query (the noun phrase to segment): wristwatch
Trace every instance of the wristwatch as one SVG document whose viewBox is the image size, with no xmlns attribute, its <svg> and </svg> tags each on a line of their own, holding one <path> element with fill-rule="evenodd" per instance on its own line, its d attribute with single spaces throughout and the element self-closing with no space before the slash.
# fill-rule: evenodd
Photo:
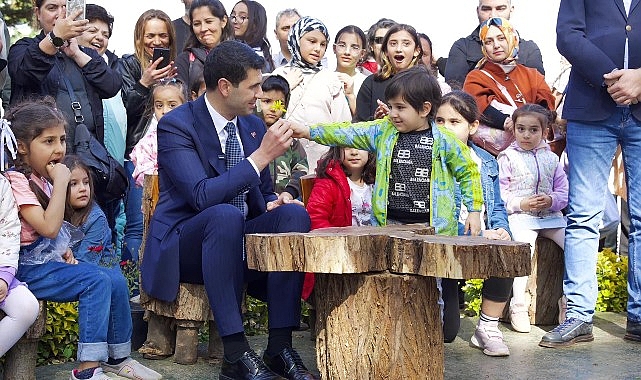
<svg viewBox="0 0 641 380">
<path fill-rule="evenodd" d="M 51 31 L 48 35 L 49 40 L 55 48 L 59 49 L 60 48 L 64 45 L 64 40 L 61 38 L 57 36 Z"/>
</svg>

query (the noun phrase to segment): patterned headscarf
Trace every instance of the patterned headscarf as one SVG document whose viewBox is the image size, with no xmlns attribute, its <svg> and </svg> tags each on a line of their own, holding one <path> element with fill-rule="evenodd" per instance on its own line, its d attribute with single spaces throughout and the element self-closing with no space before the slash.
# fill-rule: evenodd
<svg viewBox="0 0 641 380">
<path fill-rule="evenodd" d="M 499 28 L 505 37 L 508 43 L 508 50 L 507 58 L 500 64 L 515 64 L 515 60 L 518 58 L 519 42 L 519 38 L 518 34 L 511 24 L 506 18 L 496 17 L 487 20 L 480 25 L 479 36 L 481 41 L 482 51 L 485 57 L 477 64 L 477 68 L 482 66 L 488 60 L 490 60 L 485 49 L 485 46 L 483 42 L 487 35 L 489 28 L 492 26 Z"/>
<path fill-rule="evenodd" d="M 305 73 L 314 73 L 320 71 L 322 67 L 320 61 L 315 66 L 303 60 L 300 51 L 300 40 L 303 35 L 314 30 L 318 30 L 322 32 L 328 42 L 329 40 L 329 34 L 325 25 L 320 20 L 310 17 L 304 17 L 300 19 L 292 26 L 288 36 L 288 48 L 292 55 L 291 65 L 300 68 Z"/>
</svg>

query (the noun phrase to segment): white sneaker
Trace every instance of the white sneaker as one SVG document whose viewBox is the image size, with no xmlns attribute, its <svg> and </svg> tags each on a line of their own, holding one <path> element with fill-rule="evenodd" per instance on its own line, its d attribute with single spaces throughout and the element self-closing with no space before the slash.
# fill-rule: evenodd
<svg viewBox="0 0 641 380">
<path fill-rule="evenodd" d="M 495 357 L 506 356 L 510 355 L 509 349 L 503 341 L 503 336 L 501 332 L 498 328 L 498 326 L 483 326 L 477 325 L 475 332 L 470 341 L 471 345 L 482 350 L 484 354 Z"/>
<path fill-rule="evenodd" d="M 101 362 L 101 367 L 106 372 L 115 374 L 121 377 L 137 380 L 157 380 L 162 379 L 162 375 L 131 358 L 128 358 L 121 363 L 116 365 L 111 365 L 105 362 Z"/>
<path fill-rule="evenodd" d="M 510 302 L 510 322 L 512 327 L 515 331 L 525 333 L 530 333 L 531 329 L 530 321 L 528 313 L 528 306 L 524 304 L 520 303 L 515 304 Z"/>
<path fill-rule="evenodd" d="M 102 368 L 99 367 L 94 370 L 92 377 L 91 376 L 90 380 L 111 380 L 111 378 L 104 373 L 102 369 Z M 71 373 L 70 380 L 78 380 L 76 376 L 75 375 L 77 371 L 75 368 Z"/>
</svg>

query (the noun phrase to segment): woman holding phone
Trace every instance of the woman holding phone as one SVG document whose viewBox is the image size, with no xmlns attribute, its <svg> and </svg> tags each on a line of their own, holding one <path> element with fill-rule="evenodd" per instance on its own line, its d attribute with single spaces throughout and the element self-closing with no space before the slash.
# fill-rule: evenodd
<svg viewBox="0 0 641 380">
<path fill-rule="evenodd" d="M 89 21 L 85 19 L 75 19 L 84 13 L 84 6 L 66 16 L 66 0 L 35 0 L 34 13 L 42 29 L 36 37 L 26 37 L 19 40 L 10 48 L 8 58 L 8 68 L 12 84 L 10 104 L 14 105 L 26 99 L 48 95 L 56 99 L 57 108 L 65 115 L 66 123 L 67 153 L 74 149 L 74 140 L 76 123 L 74 113 L 71 107 L 72 98 L 68 89 L 70 85 L 80 105 L 84 123 L 90 132 L 100 141 L 104 141 L 104 121 L 102 100 L 116 96 L 121 87 L 122 81 L 118 72 L 107 65 L 98 52 L 90 48 L 79 46 L 77 38 L 87 30 Z M 108 218 L 109 224 L 113 229 L 118 202 L 109 202 L 100 204 Z"/>
<path fill-rule="evenodd" d="M 145 107 L 148 102 L 152 86 L 162 79 L 172 78 L 177 74 L 173 62 L 176 56 L 176 41 L 173 23 L 167 14 L 161 10 L 151 9 L 142 13 L 136 23 L 134 31 L 134 40 L 135 54 L 125 55 L 119 61 L 118 70 L 122 76 L 122 92 L 123 102 L 127 111 L 127 130 L 125 156 L 125 167 L 131 176 L 135 166 L 129 159 L 129 155 L 134 146 L 144 134 L 149 120 L 144 115 Z M 131 177 L 126 206 L 127 223 L 126 225 L 123 252 L 123 259 L 131 259 L 137 262 L 139 249 L 142 239 L 142 214 L 141 210 L 142 194 L 142 188 L 137 186 Z M 164 57 L 153 60 L 155 48 L 169 49 L 168 65 L 162 67 L 161 62 L 166 61 Z"/>
</svg>

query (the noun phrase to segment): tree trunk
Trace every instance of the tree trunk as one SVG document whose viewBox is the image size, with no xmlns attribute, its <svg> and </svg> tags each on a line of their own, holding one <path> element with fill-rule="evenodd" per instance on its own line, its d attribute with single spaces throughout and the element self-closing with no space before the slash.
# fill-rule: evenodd
<svg viewBox="0 0 641 380">
<path fill-rule="evenodd" d="M 527 290 L 531 297 L 529 312 L 531 324 L 538 325 L 554 325 L 558 324 L 558 300 L 563 294 L 564 258 L 564 251 L 552 240 L 545 238 L 537 238 L 536 243 L 535 252 L 532 261 L 532 272 L 528 279 Z"/>
<path fill-rule="evenodd" d="M 444 374 L 443 355 L 443 337 L 435 278 L 411 275 L 398 275 L 386 273 L 376 274 L 369 273 L 348 275 L 318 274 L 316 278 L 317 342 L 317 359 L 318 367 L 322 379 L 442 379 Z"/>
</svg>

